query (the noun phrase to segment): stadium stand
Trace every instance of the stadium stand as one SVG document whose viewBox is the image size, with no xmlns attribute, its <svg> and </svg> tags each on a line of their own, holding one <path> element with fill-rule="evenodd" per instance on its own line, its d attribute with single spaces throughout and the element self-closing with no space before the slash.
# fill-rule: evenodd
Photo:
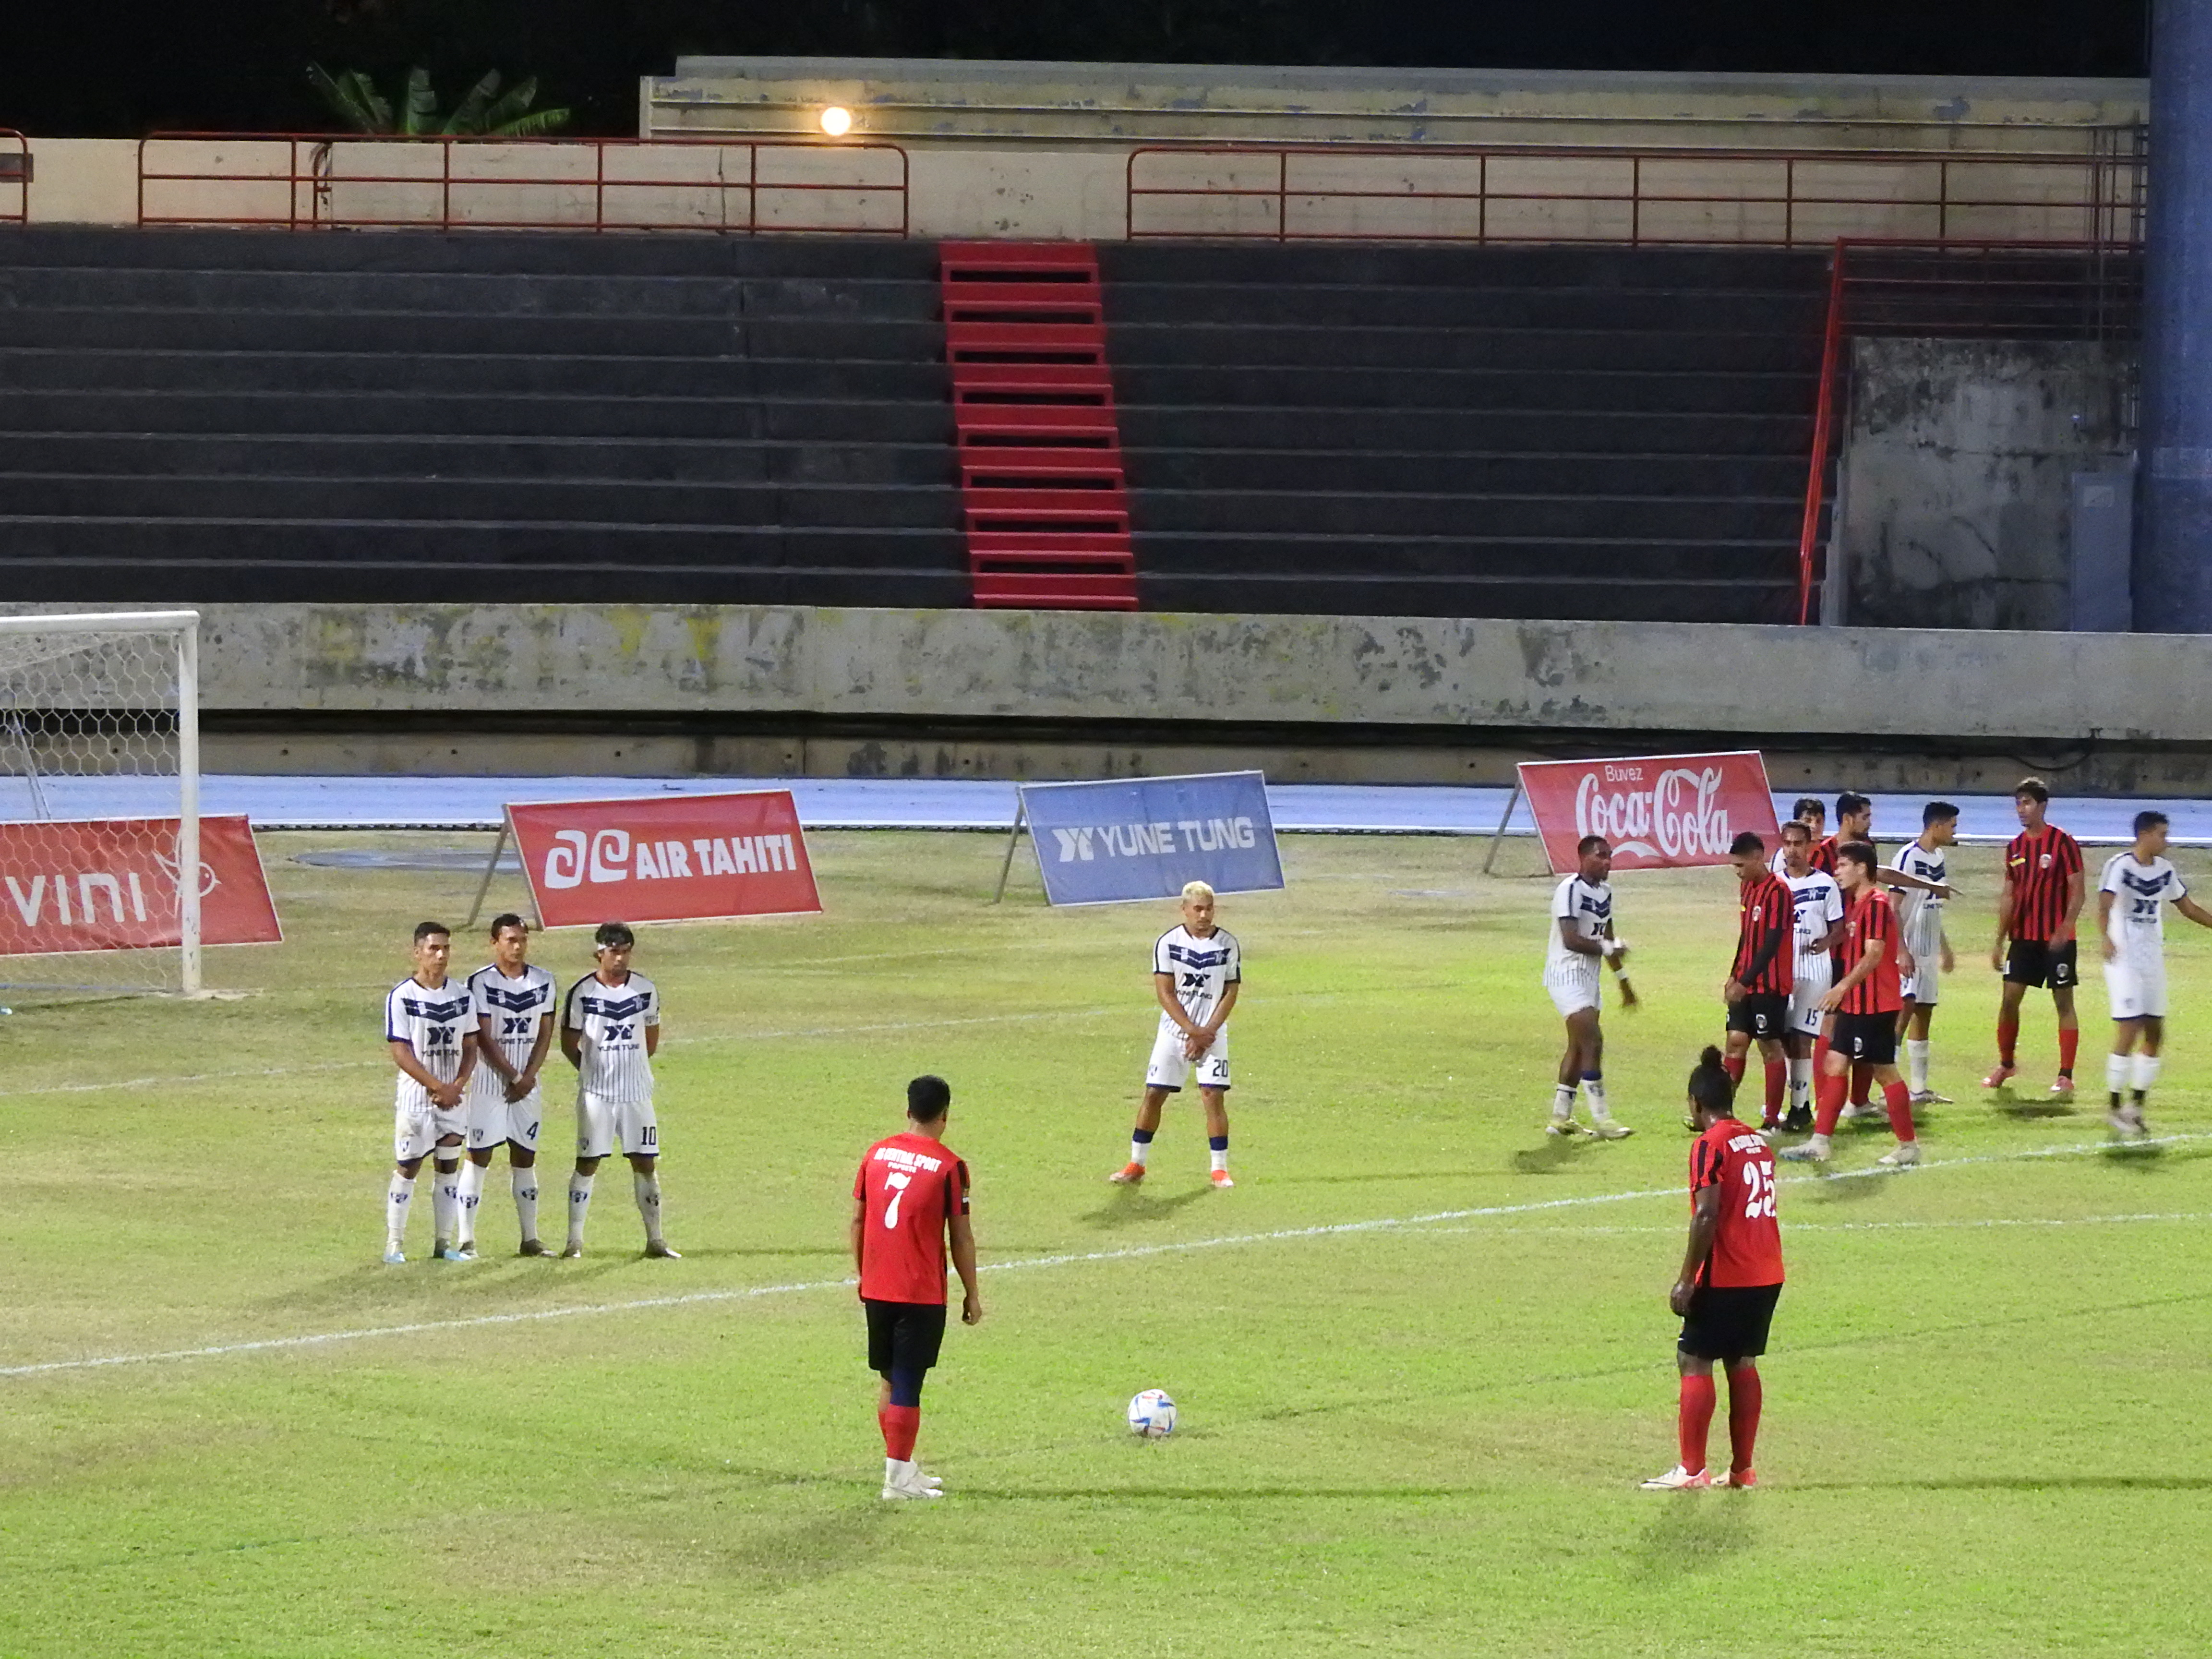
<svg viewBox="0 0 2212 1659">
<path fill-rule="evenodd" d="M 969 600 L 933 247 L 900 240 L 33 228 L 0 240 L 0 586 L 20 600 L 510 600 L 964 605 Z"/>
<path fill-rule="evenodd" d="M 1822 254 L 1748 250 L 1143 243 L 1100 248 L 1140 584 L 1146 609 L 1728 622 L 1795 620 L 1799 532 L 1827 279 Z"/>
</svg>

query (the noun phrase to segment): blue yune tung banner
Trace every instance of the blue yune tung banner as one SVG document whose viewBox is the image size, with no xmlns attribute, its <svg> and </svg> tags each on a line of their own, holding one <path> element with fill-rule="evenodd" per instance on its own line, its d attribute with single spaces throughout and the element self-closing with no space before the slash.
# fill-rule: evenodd
<svg viewBox="0 0 2212 1659">
<path fill-rule="evenodd" d="M 1048 902 L 1056 905 L 1127 902 L 1173 896 L 1191 879 L 1204 880 L 1221 893 L 1278 889 L 1285 885 L 1262 773 L 1244 772 L 1092 782 L 1022 785 L 1019 795 L 1042 871 Z"/>
</svg>

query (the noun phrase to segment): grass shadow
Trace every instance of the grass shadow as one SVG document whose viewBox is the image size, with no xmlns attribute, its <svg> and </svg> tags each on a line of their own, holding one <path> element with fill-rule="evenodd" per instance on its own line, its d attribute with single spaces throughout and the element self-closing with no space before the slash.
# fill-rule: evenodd
<svg viewBox="0 0 2212 1659">
<path fill-rule="evenodd" d="M 1672 1494 L 1660 1498 L 1661 1509 L 1633 1549 L 1637 1576 L 1649 1579 L 1668 1579 L 1723 1566 L 1752 1549 L 1754 1542 L 1750 1508 L 1738 1493 L 1723 1492 L 1706 1495 Z"/>
<path fill-rule="evenodd" d="M 2057 1101 L 2014 1100 L 2008 1098 L 1996 1103 L 1996 1110 L 2015 1121 L 2025 1121 L 2080 1115 L 2081 1109 L 2076 1103 Z"/>
<path fill-rule="evenodd" d="M 1790 1483 L 1789 1490 L 1798 1492 L 1869 1492 L 1887 1490 L 1984 1492 L 2037 1492 L 2045 1491 L 2181 1492 L 2212 1492 L 2212 1477 L 2078 1474 L 2045 1476 L 1976 1476 L 1856 1481 Z"/>
<path fill-rule="evenodd" d="M 2104 1161 L 2109 1165 L 2148 1172 L 2157 1170 L 2169 1156 L 2169 1147 L 2155 1142 L 2116 1141 L 2103 1153 Z"/>
<path fill-rule="evenodd" d="M 720 1558 L 728 1576 L 771 1595 L 876 1565 L 880 1561 L 884 1527 L 896 1523 L 893 1510 L 926 1510 L 929 1504 L 884 1505 L 869 1489 L 866 1504 L 783 1527 L 763 1529 L 730 1547 Z"/>
<path fill-rule="evenodd" d="M 1206 1198 L 1212 1189 L 1209 1187 L 1197 1187 L 1169 1197 L 1156 1197 L 1141 1186 L 1119 1188 L 1103 1206 L 1076 1218 L 1086 1225 L 1101 1229 L 1119 1229 L 1140 1223 L 1170 1218 L 1187 1206 Z"/>
<path fill-rule="evenodd" d="M 1513 1152 L 1510 1162 L 1516 1173 L 1529 1176 L 1547 1176 L 1568 1172 L 1579 1167 L 1589 1154 L 1595 1150 L 1595 1143 L 1583 1136 L 1547 1136 L 1540 1145 Z"/>
</svg>

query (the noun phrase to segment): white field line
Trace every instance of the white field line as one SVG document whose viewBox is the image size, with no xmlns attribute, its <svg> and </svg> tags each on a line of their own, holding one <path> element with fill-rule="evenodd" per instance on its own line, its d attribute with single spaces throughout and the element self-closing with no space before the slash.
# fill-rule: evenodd
<svg viewBox="0 0 2212 1659">
<path fill-rule="evenodd" d="M 597 1315 L 732 1303 L 854 1286 L 852 1277 L 829 1279 L 356 1328 L 170 1350 L 0 1366 L 0 1378 L 73 1372 L 185 1359 L 311 1348 L 356 1340 L 571 1319 Z M 1082 1252 L 1073 1252 L 983 1264 L 984 1273 L 1017 1272 L 1126 1261 L 1213 1249 L 1389 1231 L 1434 1228 L 1440 1223 L 1536 1213 L 1662 1198 L 1681 1200 L 1682 1188 L 1672 1187 L 1443 1211 L 1410 1217 L 1376 1218 Z M 1929 1162 L 1919 1167 L 1922 1172 L 2110 1151 L 2113 1142 L 2100 1141 Z M 1909 1174 L 1872 1169 L 1784 1178 L 1783 1184 Z M 2166 1145 L 2212 1139 L 2212 1133 L 2185 1133 L 2132 1144 Z"/>
</svg>

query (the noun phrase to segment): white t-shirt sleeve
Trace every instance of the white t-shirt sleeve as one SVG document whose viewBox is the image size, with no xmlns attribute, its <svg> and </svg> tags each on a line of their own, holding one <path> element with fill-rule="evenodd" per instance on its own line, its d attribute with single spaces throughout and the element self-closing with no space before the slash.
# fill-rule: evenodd
<svg viewBox="0 0 2212 1659">
<path fill-rule="evenodd" d="M 1556 921 L 1571 919 L 1576 914 L 1571 894 L 1575 878 L 1571 878 L 1562 881 L 1556 886 L 1551 908 L 1551 916 Z"/>
<path fill-rule="evenodd" d="M 1825 886 L 1822 914 L 1830 928 L 1844 919 L 1844 905 L 1841 896 L 1839 885 L 1832 881 Z M 1823 933 L 1829 930 L 1823 928 Z"/>
<path fill-rule="evenodd" d="M 643 1025 L 656 1028 L 660 1022 L 660 1007 L 656 988 L 647 993 L 647 1005 L 642 1016 Z"/>
<path fill-rule="evenodd" d="M 571 988 L 564 1001 L 562 1021 L 562 1030 L 582 1030 L 583 1020 L 579 1006 L 579 998 L 586 981 L 580 978 Z"/>
<path fill-rule="evenodd" d="M 387 1041 L 412 1042 L 406 1014 L 401 1004 L 401 988 L 395 987 L 387 995 L 386 1020 Z"/>
<path fill-rule="evenodd" d="M 2169 902 L 2178 901 L 2187 895 L 2188 890 L 2185 880 L 2179 868 L 2175 867 L 2172 871 L 2166 896 Z"/>
<path fill-rule="evenodd" d="M 1169 934 L 1164 933 L 1156 940 L 1152 971 L 1156 974 L 1174 975 L 1175 969 L 1169 957 Z"/>
<path fill-rule="evenodd" d="M 2121 857 L 2114 857 L 2107 861 L 2102 872 L 2099 890 L 2103 892 L 2118 894 L 2123 891 L 2120 872 Z"/>
<path fill-rule="evenodd" d="M 1224 970 L 1224 985 L 1241 983 L 1241 946 L 1232 935 L 1227 938 L 1227 958 Z"/>
</svg>

